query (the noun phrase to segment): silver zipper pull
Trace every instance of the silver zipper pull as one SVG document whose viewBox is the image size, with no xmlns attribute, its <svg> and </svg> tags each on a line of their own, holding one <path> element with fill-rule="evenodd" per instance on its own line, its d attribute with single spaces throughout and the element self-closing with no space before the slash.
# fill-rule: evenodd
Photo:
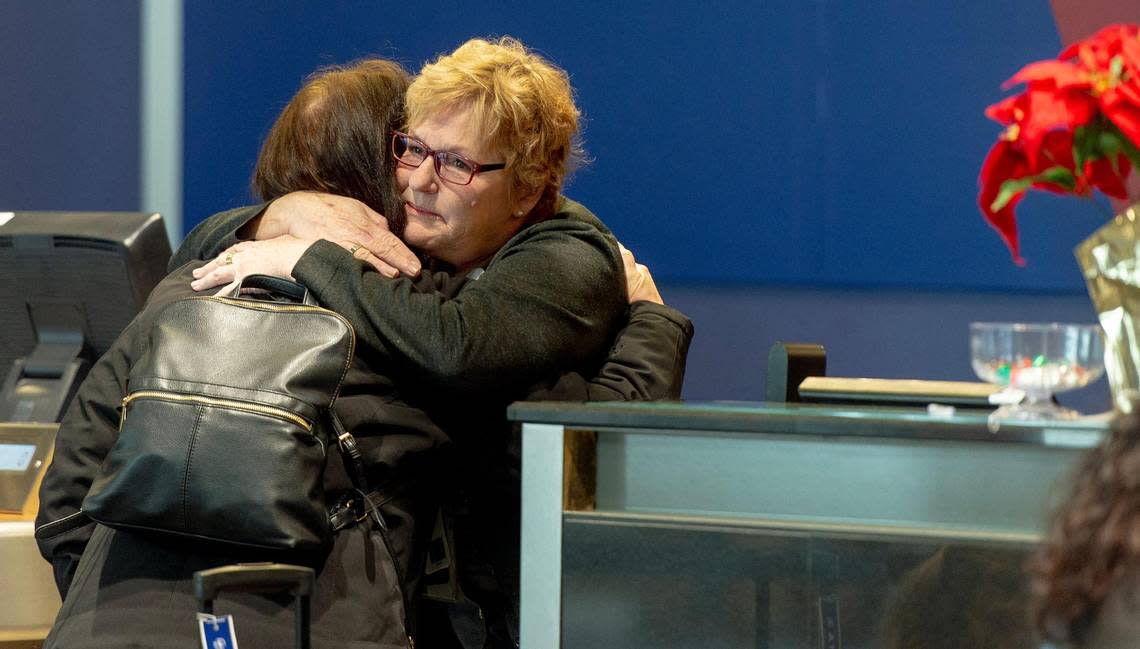
<svg viewBox="0 0 1140 649">
<path fill-rule="evenodd" d="M 127 408 L 129 401 L 129 395 L 124 397 L 121 401 L 120 412 L 120 420 L 118 429 L 122 432 L 127 416 Z"/>
</svg>

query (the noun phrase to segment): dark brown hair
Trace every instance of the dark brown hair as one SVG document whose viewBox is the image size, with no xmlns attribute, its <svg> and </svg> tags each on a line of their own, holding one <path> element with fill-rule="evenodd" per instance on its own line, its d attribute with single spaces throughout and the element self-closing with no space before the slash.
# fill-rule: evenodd
<svg viewBox="0 0 1140 649">
<path fill-rule="evenodd" d="M 1086 455 L 1075 476 L 1069 498 L 1055 513 L 1049 536 L 1031 561 L 1034 591 L 1033 613 L 1038 628 L 1045 638 L 1056 642 L 1079 641 L 1092 623 L 1105 599 L 1140 562 L 1140 413 L 1117 415 L 1106 441 Z"/>
<path fill-rule="evenodd" d="M 397 63 L 380 59 L 365 59 L 349 65 L 324 68 L 311 75 L 275 121 L 264 142 L 257 161 L 253 182 L 254 190 L 266 201 L 294 191 L 304 190 L 328 192 L 360 200 L 388 218 L 390 230 L 401 236 L 405 220 L 403 208 L 394 184 L 395 163 L 389 151 L 390 131 L 402 125 L 404 98 L 409 81 L 408 73 Z"/>
</svg>

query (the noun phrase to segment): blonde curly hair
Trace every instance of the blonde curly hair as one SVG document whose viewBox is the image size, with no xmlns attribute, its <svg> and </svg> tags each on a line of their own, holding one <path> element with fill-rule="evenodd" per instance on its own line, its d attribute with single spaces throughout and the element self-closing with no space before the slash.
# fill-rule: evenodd
<svg viewBox="0 0 1140 649">
<path fill-rule="evenodd" d="M 483 144 L 502 153 L 513 180 L 512 190 L 523 196 L 542 192 L 534 213 L 551 210 L 567 173 L 583 159 L 577 137 L 580 113 L 574 102 L 573 92 L 567 73 L 529 50 L 516 39 L 504 37 L 497 40 L 471 39 L 452 52 L 426 64 L 409 87 L 406 97 L 407 124 L 412 128 L 440 112 L 470 108 L 473 128 L 483 135 Z"/>
</svg>

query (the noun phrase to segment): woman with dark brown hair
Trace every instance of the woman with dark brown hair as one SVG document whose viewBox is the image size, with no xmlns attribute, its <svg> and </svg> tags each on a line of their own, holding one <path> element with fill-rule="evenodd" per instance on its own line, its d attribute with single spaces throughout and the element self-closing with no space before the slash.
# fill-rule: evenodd
<svg viewBox="0 0 1140 649">
<path fill-rule="evenodd" d="M 63 603 L 45 647 L 169 647 L 196 644 L 195 600 L 191 580 L 193 572 L 223 565 L 267 560 L 313 566 L 318 572 L 311 605 L 314 647 L 403 647 L 408 645 L 409 594 L 420 571 L 420 519 L 432 511 L 429 491 L 397 493 L 381 507 L 387 530 L 357 522 L 337 531 L 326 547 L 316 552 L 270 552 L 226 544 L 151 535 L 93 524 L 79 509 L 117 437 L 120 401 L 130 390 L 127 381 L 132 366 L 148 351 L 152 324 L 167 304 L 195 295 L 188 285 L 199 261 L 181 265 L 154 288 L 144 308 L 84 380 L 58 431 L 54 458 L 41 487 L 36 537 L 42 554 L 52 563 Z M 392 204 L 391 165 L 386 160 L 384 125 L 399 123 L 409 75 L 397 65 L 386 61 L 366 61 L 319 71 L 309 78 L 272 127 L 259 158 L 253 185 L 268 199 L 294 190 L 342 190 L 385 210 Z M 429 476 L 445 437 L 391 382 L 357 357 L 347 370 L 334 409 L 370 454 L 366 470 L 371 485 L 420 468 Z M 291 610 L 281 600 L 254 594 L 233 594 L 218 609 L 233 615 L 242 647 L 277 647 L 292 644 Z M 323 488 L 329 510 L 336 509 L 353 487 L 333 445 L 323 475 Z M 240 456 L 243 447 L 235 442 L 233 452 Z M 383 452 L 377 452 L 379 436 L 383 435 Z"/>
<path fill-rule="evenodd" d="M 388 215 L 388 227 L 398 237 L 403 231 L 402 204 L 390 183 L 379 180 L 395 178 L 396 162 L 387 152 L 388 138 L 384 125 L 399 125 L 403 119 L 402 99 L 410 82 L 408 73 L 395 62 L 378 59 L 366 59 L 349 66 L 326 68 L 314 74 L 285 107 L 266 137 L 257 160 L 253 182 L 255 191 L 263 200 L 270 201 L 300 189 L 353 197 L 381 214 Z"/>
<path fill-rule="evenodd" d="M 1050 534 L 1031 562 L 1034 592 L 1033 613 L 1038 628 L 1045 639 L 1058 644 L 1093 649 L 1140 648 L 1140 413 L 1134 411 L 1115 417 L 1108 438 L 1084 458 L 1075 477 L 1069 497 L 1055 514 Z"/>
</svg>

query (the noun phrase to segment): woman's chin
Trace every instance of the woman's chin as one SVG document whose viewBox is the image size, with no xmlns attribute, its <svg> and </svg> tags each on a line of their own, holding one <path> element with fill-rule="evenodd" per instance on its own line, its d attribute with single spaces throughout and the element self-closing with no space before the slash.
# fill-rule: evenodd
<svg viewBox="0 0 1140 649">
<path fill-rule="evenodd" d="M 430 228 L 426 228 L 421 224 L 410 220 L 405 227 L 403 239 L 408 246 L 417 249 L 430 255 L 430 249 L 434 247 L 432 243 L 438 239 L 439 233 Z"/>
</svg>

